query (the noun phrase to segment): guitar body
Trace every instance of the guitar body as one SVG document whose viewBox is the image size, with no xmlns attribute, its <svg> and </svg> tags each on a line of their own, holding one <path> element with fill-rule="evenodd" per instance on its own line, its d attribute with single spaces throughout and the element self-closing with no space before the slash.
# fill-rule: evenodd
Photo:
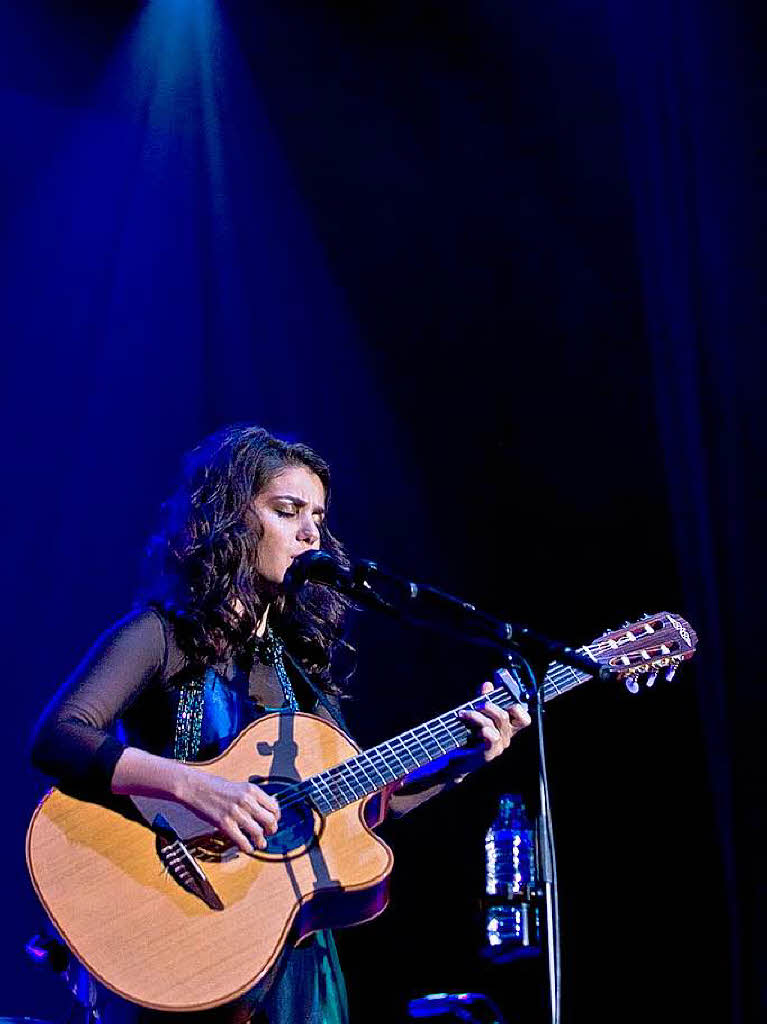
<svg viewBox="0 0 767 1024">
<path fill-rule="evenodd" d="M 217 858 L 196 858 L 224 909 L 214 910 L 197 894 L 186 890 L 162 865 L 153 828 L 100 805 L 79 800 L 54 789 L 45 796 L 33 816 L 27 839 L 27 861 L 33 884 L 50 919 L 79 960 L 105 985 L 128 1000 L 150 1008 L 177 1011 L 203 1010 L 223 1004 L 252 989 L 275 963 L 284 945 L 320 928 L 355 923 L 373 917 L 385 908 L 393 856 L 390 850 L 365 824 L 365 806 L 372 797 L 365 797 L 325 817 L 306 809 L 303 824 L 282 843 L 290 848 L 247 855 L 231 848 Z M 357 749 L 338 728 L 314 716 L 300 713 L 269 715 L 247 728 L 223 755 L 195 767 L 232 780 L 272 780 L 275 787 L 312 776 L 357 754 Z M 195 840 L 186 839 L 186 846 L 194 852 Z"/>
</svg>

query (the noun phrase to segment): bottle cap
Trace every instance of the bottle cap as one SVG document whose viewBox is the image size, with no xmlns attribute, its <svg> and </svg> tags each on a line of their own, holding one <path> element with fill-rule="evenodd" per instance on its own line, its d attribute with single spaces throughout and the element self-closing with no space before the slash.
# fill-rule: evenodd
<svg viewBox="0 0 767 1024">
<path fill-rule="evenodd" d="M 504 816 L 510 814 L 515 807 L 523 812 L 525 811 L 525 805 L 520 794 L 507 793 L 501 795 L 499 802 L 499 813 Z"/>
</svg>

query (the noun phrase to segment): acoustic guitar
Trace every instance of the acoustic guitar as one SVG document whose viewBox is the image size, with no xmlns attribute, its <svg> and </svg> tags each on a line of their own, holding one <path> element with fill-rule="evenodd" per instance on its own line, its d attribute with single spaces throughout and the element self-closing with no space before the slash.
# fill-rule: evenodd
<svg viewBox="0 0 767 1024">
<path fill-rule="evenodd" d="M 362 753 L 335 725 L 306 713 L 270 714 L 248 727 L 223 754 L 196 767 L 232 780 L 252 780 L 277 797 L 282 819 L 266 850 L 245 854 L 207 823 L 173 802 L 137 798 L 113 809 L 51 789 L 36 809 L 27 835 L 27 862 L 33 884 L 46 913 L 75 956 L 105 985 L 133 1003 L 163 1011 L 197 1011 L 219 1006 L 254 988 L 274 965 L 283 947 L 320 928 L 348 925 L 372 918 L 385 908 L 393 853 L 371 828 L 380 813 L 381 794 L 407 774 L 466 744 L 471 734 L 457 712 L 481 706 L 482 696 Z M 662 612 L 605 635 L 579 650 L 598 664 L 609 664 L 634 691 L 642 679 L 650 686 L 659 672 L 671 677 L 681 662 L 693 655 L 698 639 L 689 624 L 677 616 Z M 554 663 L 546 674 L 542 696 L 548 701 L 590 679 L 588 673 Z M 488 698 L 507 709 L 521 697 L 508 672 L 505 681 Z"/>
</svg>

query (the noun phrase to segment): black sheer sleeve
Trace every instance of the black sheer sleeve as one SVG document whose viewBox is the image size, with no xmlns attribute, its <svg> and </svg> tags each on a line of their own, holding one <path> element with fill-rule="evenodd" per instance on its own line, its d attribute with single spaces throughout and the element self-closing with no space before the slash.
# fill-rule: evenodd
<svg viewBox="0 0 767 1024">
<path fill-rule="evenodd" d="M 162 680 L 165 672 L 167 655 L 167 639 L 163 621 L 155 612 L 148 610 L 127 617 L 102 635 L 44 710 L 34 730 L 31 751 L 33 764 L 62 786 L 83 794 L 99 796 L 110 792 L 112 773 L 125 745 L 114 734 L 114 723 L 152 681 Z"/>
<path fill-rule="evenodd" d="M 446 771 L 410 784 L 405 784 L 393 790 L 389 799 L 388 806 L 389 812 L 393 818 L 399 818 L 441 793 L 454 788 L 457 781 L 450 772 Z"/>
</svg>

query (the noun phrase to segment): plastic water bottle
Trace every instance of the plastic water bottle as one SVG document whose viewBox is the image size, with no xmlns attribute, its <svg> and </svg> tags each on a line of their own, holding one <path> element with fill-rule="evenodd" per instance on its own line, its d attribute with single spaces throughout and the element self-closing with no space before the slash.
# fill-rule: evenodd
<svg viewBox="0 0 767 1024">
<path fill-rule="evenodd" d="M 536 952 L 539 940 L 534 832 L 520 795 L 504 794 L 500 799 L 497 815 L 486 834 L 485 843 L 486 865 L 485 931 L 488 946 L 504 953 L 516 947 L 521 951 Z"/>
</svg>

